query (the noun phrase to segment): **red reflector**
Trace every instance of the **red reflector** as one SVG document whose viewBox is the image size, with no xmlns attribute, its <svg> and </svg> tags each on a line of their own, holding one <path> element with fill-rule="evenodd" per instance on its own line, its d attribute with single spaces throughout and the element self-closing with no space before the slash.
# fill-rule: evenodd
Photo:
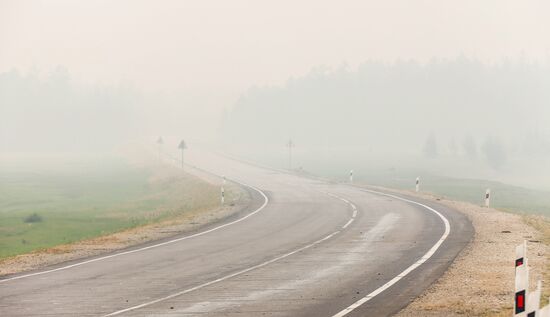
<svg viewBox="0 0 550 317">
<path fill-rule="evenodd" d="M 521 313 L 525 311 L 525 290 L 523 290 L 521 291 L 516 293 L 515 300 L 515 312 L 516 314 Z"/>
<path fill-rule="evenodd" d="M 518 307 L 523 307 L 524 305 L 524 297 L 525 296 L 521 295 L 519 296 L 518 297 Z"/>
<path fill-rule="evenodd" d="M 518 258 L 520 259 L 516 259 L 516 264 L 515 266 L 517 267 L 523 265 L 523 258 Z"/>
</svg>

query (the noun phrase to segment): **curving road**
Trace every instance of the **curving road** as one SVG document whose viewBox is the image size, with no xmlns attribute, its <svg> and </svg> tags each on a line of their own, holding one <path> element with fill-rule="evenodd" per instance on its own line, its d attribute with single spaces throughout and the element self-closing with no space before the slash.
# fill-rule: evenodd
<svg viewBox="0 0 550 317">
<path fill-rule="evenodd" d="M 347 185 L 327 183 L 254 166 L 216 155 L 189 151 L 188 162 L 243 184 L 253 197 L 252 203 L 234 217 L 191 235 L 181 236 L 104 256 L 62 264 L 39 271 L 0 278 L 0 316 L 387 316 L 397 312 L 442 274 L 454 258 L 471 239 L 474 230 L 465 216 L 441 205 L 410 198 L 369 191 Z"/>
</svg>

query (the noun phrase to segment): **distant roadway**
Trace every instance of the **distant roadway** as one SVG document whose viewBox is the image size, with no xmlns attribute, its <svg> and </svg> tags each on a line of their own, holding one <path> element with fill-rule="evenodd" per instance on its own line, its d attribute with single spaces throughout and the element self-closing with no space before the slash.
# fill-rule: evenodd
<svg viewBox="0 0 550 317">
<path fill-rule="evenodd" d="M 472 226 L 464 215 L 439 204 L 414 198 L 374 192 L 344 184 L 329 183 L 255 166 L 212 154 L 189 151 L 186 159 L 189 163 L 239 182 L 253 197 L 251 204 L 232 218 L 201 230 L 98 257 L 65 263 L 39 270 L 0 278 L 0 316 L 312 316 L 389 316 L 399 311 L 440 276 L 473 236 Z"/>
</svg>

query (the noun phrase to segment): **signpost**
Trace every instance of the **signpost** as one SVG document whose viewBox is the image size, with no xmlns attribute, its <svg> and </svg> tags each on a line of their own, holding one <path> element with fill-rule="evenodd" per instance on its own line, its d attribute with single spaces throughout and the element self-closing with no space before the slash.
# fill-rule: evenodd
<svg viewBox="0 0 550 317">
<path fill-rule="evenodd" d="M 294 144 L 290 138 L 286 146 L 288 147 L 289 154 L 288 163 L 288 169 L 291 170 L 292 170 L 292 149 L 294 146 Z"/>
<path fill-rule="evenodd" d="M 490 189 L 488 189 L 486 190 L 485 199 L 485 207 L 489 207 L 490 205 L 490 191 L 491 193 Z"/>
<path fill-rule="evenodd" d="M 163 138 L 160 136 L 157 141 L 158 147 L 158 149 L 159 163 L 161 162 L 162 147 L 164 142 L 163 143 Z"/>
<path fill-rule="evenodd" d="M 187 147 L 186 144 L 184 140 L 182 140 L 177 148 L 181 150 L 181 167 L 183 170 L 184 166 L 184 150 L 188 148 Z"/>
</svg>

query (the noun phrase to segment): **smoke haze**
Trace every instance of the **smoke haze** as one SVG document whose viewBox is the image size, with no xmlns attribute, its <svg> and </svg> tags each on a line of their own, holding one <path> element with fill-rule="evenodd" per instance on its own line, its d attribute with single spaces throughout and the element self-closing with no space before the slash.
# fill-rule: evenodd
<svg viewBox="0 0 550 317">
<path fill-rule="evenodd" d="M 286 141 L 294 139 L 296 167 L 323 169 L 365 165 L 378 168 L 420 168 L 444 175 L 494 179 L 527 186 L 550 188 L 550 80 L 549 3 L 545 1 L 337 1 L 280 1 L 268 3 L 255 1 L 122 1 L 0 1 L 0 150 L 5 155 L 17 152 L 106 152 L 137 140 L 153 140 L 162 135 L 221 146 L 224 150 L 286 166 Z"/>
</svg>

